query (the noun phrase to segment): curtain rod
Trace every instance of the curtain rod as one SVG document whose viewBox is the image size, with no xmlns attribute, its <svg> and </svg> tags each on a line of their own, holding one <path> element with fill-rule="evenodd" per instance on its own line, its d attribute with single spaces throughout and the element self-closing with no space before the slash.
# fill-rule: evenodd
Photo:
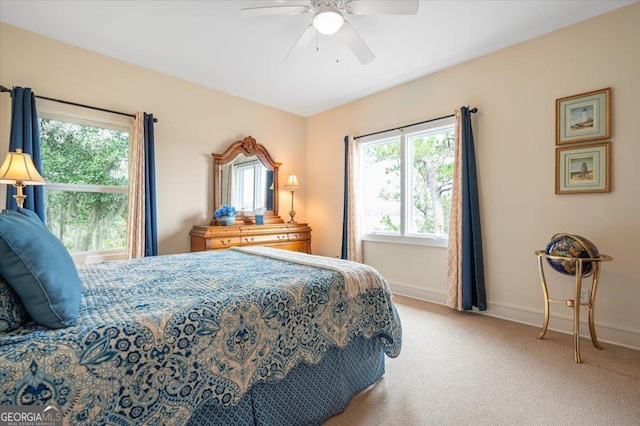
<svg viewBox="0 0 640 426">
<path fill-rule="evenodd" d="M 36 98 L 47 100 L 69 105 L 87 108 L 104 112 L 112 113 L 116 114 L 130 117 L 135 118 L 136 116 L 132 114 L 111 110 L 73 102 L 58 99 L 35 95 Z M 4 86 L 0 86 L 0 93 L 4 92 L 12 94 L 12 90 L 7 88 Z M 158 119 L 154 117 L 154 122 L 158 122 Z"/>
<path fill-rule="evenodd" d="M 352 139 L 356 140 L 360 138 L 371 136 L 396 130 L 402 130 L 405 128 L 414 126 L 431 122 L 448 118 L 455 117 L 455 113 L 450 115 L 444 116 L 427 120 L 406 125 L 395 128 L 392 128 L 384 130 L 363 135 L 359 136 L 356 136 Z M 471 113 L 475 113 L 479 110 L 477 108 L 473 108 L 469 110 Z"/>
</svg>

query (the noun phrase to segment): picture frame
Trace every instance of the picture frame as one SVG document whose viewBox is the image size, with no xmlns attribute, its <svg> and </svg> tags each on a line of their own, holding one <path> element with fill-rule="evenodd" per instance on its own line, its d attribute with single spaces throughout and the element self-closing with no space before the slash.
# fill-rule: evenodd
<svg viewBox="0 0 640 426">
<path fill-rule="evenodd" d="M 595 144 L 556 148 L 556 194 L 595 193 L 605 193 L 611 191 L 610 176 L 610 161 L 611 142 L 604 142 Z"/>
<path fill-rule="evenodd" d="M 611 87 L 603 89 L 562 98 L 556 99 L 556 145 L 588 142 L 607 139 L 611 138 Z"/>
</svg>

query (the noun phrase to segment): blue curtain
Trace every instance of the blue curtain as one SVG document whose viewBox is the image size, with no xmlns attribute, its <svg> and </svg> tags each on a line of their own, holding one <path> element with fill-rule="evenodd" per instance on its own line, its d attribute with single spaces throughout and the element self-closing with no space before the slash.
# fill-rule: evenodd
<svg viewBox="0 0 640 426">
<path fill-rule="evenodd" d="M 155 162 L 154 141 L 154 119 L 152 114 L 144 113 L 144 157 L 145 165 L 144 169 L 145 179 L 145 256 L 154 256 L 158 254 L 157 245 L 157 225 L 156 202 Z"/>
<path fill-rule="evenodd" d="M 12 91 L 12 111 L 10 135 L 9 151 L 14 152 L 18 147 L 25 153 L 30 155 L 37 170 L 42 174 L 42 169 L 40 147 L 40 137 L 39 126 L 36 108 L 36 98 L 30 88 L 14 87 Z M 24 188 L 24 193 L 27 197 L 24 201 L 24 207 L 35 212 L 45 224 L 44 189 L 42 185 L 29 185 Z M 14 196 L 17 190 L 11 185 L 7 185 L 7 191 L 6 208 L 15 210 L 17 206 Z"/>
<path fill-rule="evenodd" d="M 274 172 L 269 170 L 266 174 L 266 181 L 265 185 L 266 187 L 265 194 L 267 194 L 266 198 L 265 207 L 266 211 L 274 211 L 274 192 L 275 190 L 270 186 L 274 184 Z"/>
<path fill-rule="evenodd" d="M 474 305 L 480 310 L 486 310 L 486 294 L 485 290 L 480 211 L 479 207 L 474 143 L 471 122 L 471 114 L 468 107 L 461 107 L 462 126 L 461 133 L 462 157 L 462 263 L 462 309 L 471 310 Z"/>
<path fill-rule="evenodd" d="M 341 255 L 341 259 L 347 259 L 348 224 L 348 210 L 349 206 L 348 204 L 349 182 L 348 174 L 349 154 L 349 137 L 345 135 L 344 140 L 344 144 L 345 148 L 344 155 L 345 160 L 344 167 L 344 200 L 343 221 L 342 240 Z"/>
</svg>

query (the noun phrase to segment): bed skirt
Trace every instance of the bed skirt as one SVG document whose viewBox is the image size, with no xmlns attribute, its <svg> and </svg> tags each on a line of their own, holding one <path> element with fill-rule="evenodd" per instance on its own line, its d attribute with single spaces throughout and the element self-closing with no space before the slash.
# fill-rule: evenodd
<svg viewBox="0 0 640 426">
<path fill-rule="evenodd" d="M 258 425 L 262 426 L 301 425 L 320 425 L 329 418 L 342 412 L 352 397 L 378 380 L 385 372 L 384 350 L 379 338 L 367 339 L 361 336 L 342 349 L 335 347 L 329 348 L 323 359 L 318 364 L 312 365 L 303 362 L 291 370 L 289 374 L 280 381 L 259 383 L 255 385 L 244 395 L 239 404 L 231 407 L 223 407 L 217 404 L 204 404 L 195 411 L 187 424 L 191 426 L 212 425 Z"/>
</svg>

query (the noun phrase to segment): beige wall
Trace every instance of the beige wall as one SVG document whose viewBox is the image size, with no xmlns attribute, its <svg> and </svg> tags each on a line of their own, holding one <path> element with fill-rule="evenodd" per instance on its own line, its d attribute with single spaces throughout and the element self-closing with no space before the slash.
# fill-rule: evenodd
<svg viewBox="0 0 640 426">
<path fill-rule="evenodd" d="M 306 119 L 144 69 L 0 24 L 0 84 L 30 87 L 39 94 L 127 112 L 139 110 L 154 113 L 160 120 L 156 127 L 160 253 L 172 253 L 189 251 L 188 232 L 193 224 L 207 222 L 212 213 L 211 152 L 220 152 L 230 143 L 249 134 L 268 147 L 276 160 L 282 162 L 281 177 L 296 172 L 304 188 L 296 192 L 296 218 L 313 226 L 313 253 L 335 257 L 340 254 L 343 174 L 343 136 L 363 134 L 450 114 L 463 104 L 480 108 L 473 118 L 479 174 L 489 314 L 540 326 L 543 311 L 534 255 L 556 232 L 571 232 L 588 237 L 615 260 L 604 265 L 596 315 L 599 336 L 603 340 L 640 348 L 640 272 L 637 268 L 637 242 L 640 237 L 640 187 L 635 166 L 640 158 L 640 120 L 636 119 L 640 96 L 639 3 L 600 17 L 469 62 Z M 554 195 L 555 152 L 554 139 L 555 99 L 609 86 L 613 89 L 612 190 L 611 194 Z M 385 274 L 397 292 L 439 302 L 445 301 L 446 253 L 445 249 L 365 243 L 365 260 Z M 0 96 L 0 154 L 7 152 L 10 98 L 5 94 Z M 550 327 L 570 331 L 570 310 L 556 304 Z M 564 292 L 555 297 L 570 298 L 571 280 L 552 273 L 553 289 Z M 285 218 L 290 201 L 289 192 L 281 191 L 281 213 Z"/>
<path fill-rule="evenodd" d="M 143 111 L 154 114 L 159 120 L 155 127 L 158 206 L 159 251 L 163 254 L 190 251 L 189 232 L 193 224 L 208 224 L 213 213 L 212 174 L 213 163 L 211 153 L 224 151 L 229 144 L 250 134 L 269 149 L 275 160 L 282 163 L 280 174 L 285 178 L 291 172 L 295 172 L 303 184 L 307 181 L 304 165 L 306 161 L 306 122 L 304 118 L 151 71 L 62 43 L 4 24 L 0 24 L 0 84 L 10 88 L 14 86 L 29 87 L 38 95 L 66 100 L 129 113 Z M 11 101 L 9 94 L 1 94 L 0 100 L 0 157 L 4 158 L 8 145 Z M 304 186 L 296 194 L 297 220 L 306 220 L 305 195 L 307 190 Z M 280 201 L 282 212 L 286 217 L 290 203 L 290 193 L 282 189 Z M 5 186 L 0 187 L 0 203 L 4 206 Z"/>
<path fill-rule="evenodd" d="M 340 252 L 341 231 L 335 219 L 342 213 L 342 182 L 343 136 L 364 134 L 449 114 L 456 108 L 468 105 L 479 109 L 473 120 L 483 227 L 488 313 L 540 326 L 543 310 L 534 251 L 545 247 L 551 236 L 559 232 L 570 232 L 590 238 L 602 252 L 614 256 L 614 262 L 604 265 L 596 312 L 596 322 L 601 339 L 640 348 L 640 274 L 638 252 L 640 237 L 640 179 L 637 171 L 640 158 L 640 121 L 637 116 L 640 105 L 640 4 L 635 4 L 591 20 L 474 60 L 312 117 L 308 120 L 307 139 L 308 176 L 313 177 L 308 188 L 308 217 L 315 230 L 314 252 L 334 256 Z M 555 195 L 555 99 L 612 86 L 612 192 L 605 194 Z M 405 246 L 366 242 L 365 261 L 380 270 L 400 293 L 444 303 L 446 290 L 446 249 Z M 553 272 L 547 273 L 554 297 L 571 299 L 572 280 Z M 561 305 L 553 305 L 550 327 L 569 331 L 572 311 Z M 538 333 L 532 328 L 532 339 Z"/>
</svg>

